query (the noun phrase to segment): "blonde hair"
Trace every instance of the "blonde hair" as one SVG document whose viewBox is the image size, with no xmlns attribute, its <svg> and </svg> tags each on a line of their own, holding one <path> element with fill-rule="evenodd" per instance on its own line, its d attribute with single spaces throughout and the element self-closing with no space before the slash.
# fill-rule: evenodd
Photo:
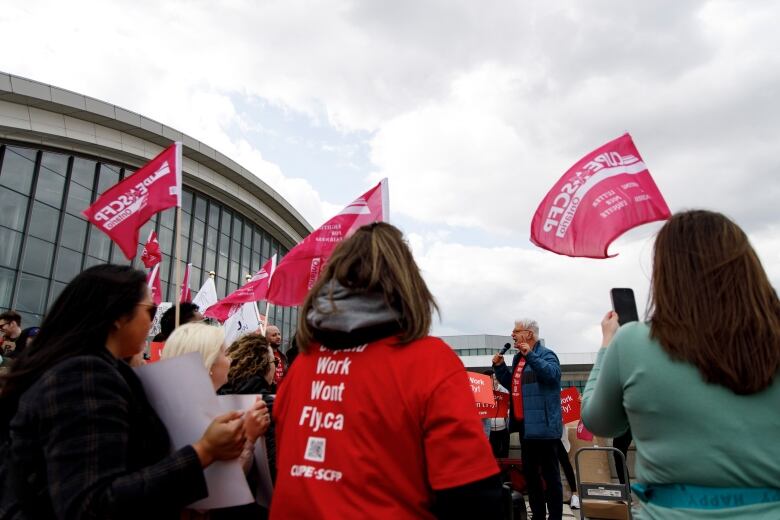
<svg viewBox="0 0 780 520">
<path fill-rule="evenodd" d="M 189 323 L 176 328 L 168 338 L 161 354 L 161 359 L 168 359 L 190 353 L 197 352 L 201 354 L 206 369 L 210 370 L 218 356 L 225 340 L 224 329 L 220 326 L 213 326 L 200 323 Z"/>
</svg>

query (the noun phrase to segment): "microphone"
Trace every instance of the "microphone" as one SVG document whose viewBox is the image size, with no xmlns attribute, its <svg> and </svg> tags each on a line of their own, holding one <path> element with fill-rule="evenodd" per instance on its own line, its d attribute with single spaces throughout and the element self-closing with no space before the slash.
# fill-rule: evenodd
<svg viewBox="0 0 780 520">
<path fill-rule="evenodd" d="M 505 344 L 499 352 L 499 355 L 503 355 L 511 348 L 511 344 L 509 343 L 505 343 Z"/>
</svg>

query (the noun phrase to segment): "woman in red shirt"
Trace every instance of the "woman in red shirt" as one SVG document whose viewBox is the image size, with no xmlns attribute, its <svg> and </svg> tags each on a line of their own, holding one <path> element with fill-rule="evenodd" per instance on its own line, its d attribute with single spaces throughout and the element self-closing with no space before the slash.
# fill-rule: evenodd
<svg viewBox="0 0 780 520">
<path fill-rule="evenodd" d="M 479 420 L 464 367 L 451 348 L 437 338 L 429 336 L 433 310 L 437 307 L 399 230 L 389 224 L 376 223 L 361 228 L 334 250 L 325 270 L 308 295 L 301 310 L 297 337 L 301 351 L 280 389 L 273 413 L 276 424 L 278 478 L 271 511 L 271 519 L 302 518 L 489 518 L 501 516 L 500 483 L 497 466 Z"/>
</svg>

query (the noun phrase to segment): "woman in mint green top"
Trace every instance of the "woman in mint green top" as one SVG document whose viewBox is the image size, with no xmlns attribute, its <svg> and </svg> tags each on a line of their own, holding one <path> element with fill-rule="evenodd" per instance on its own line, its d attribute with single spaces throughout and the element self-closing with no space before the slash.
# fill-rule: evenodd
<svg viewBox="0 0 780 520">
<path fill-rule="evenodd" d="M 705 211 L 689 211 L 673 216 L 660 231 L 656 240 L 648 323 L 629 323 L 618 329 L 616 313 L 609 312 L 602 321 L 603 343 L 583 394 L 582 418 L 589 431 L 614 438 L 631 426 L 637 450 L 636 475 L 644 519 L 779 519 L 780 513 L 780 383 L 776 377 L 780 364 L 780 302 L 743 230 L 721 214 Z"/>
</svg>

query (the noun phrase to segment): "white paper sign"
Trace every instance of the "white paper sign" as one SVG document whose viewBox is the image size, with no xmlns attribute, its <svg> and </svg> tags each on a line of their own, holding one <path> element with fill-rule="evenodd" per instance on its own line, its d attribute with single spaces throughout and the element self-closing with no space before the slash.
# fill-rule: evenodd
<svg viewBox="0 0 780 520">
<path fill-rule="evenodd" d="M 191 353 L 185 355 L 145 365 L 135 369 L 142 383 L 149 402 L 167 428 L 174 451 L 199 440 L 212 420 L 225 412 L 216 395 L 199 353 Z M 250 503 L 254 500 L 239 461 L 235 459 L 230 461 L 216 461 L 204 470 L 205 477 L 209 493 L 208 497 L 191 504 L 187 507 L 201 510 L 228 507 Z"/>
</svg>

